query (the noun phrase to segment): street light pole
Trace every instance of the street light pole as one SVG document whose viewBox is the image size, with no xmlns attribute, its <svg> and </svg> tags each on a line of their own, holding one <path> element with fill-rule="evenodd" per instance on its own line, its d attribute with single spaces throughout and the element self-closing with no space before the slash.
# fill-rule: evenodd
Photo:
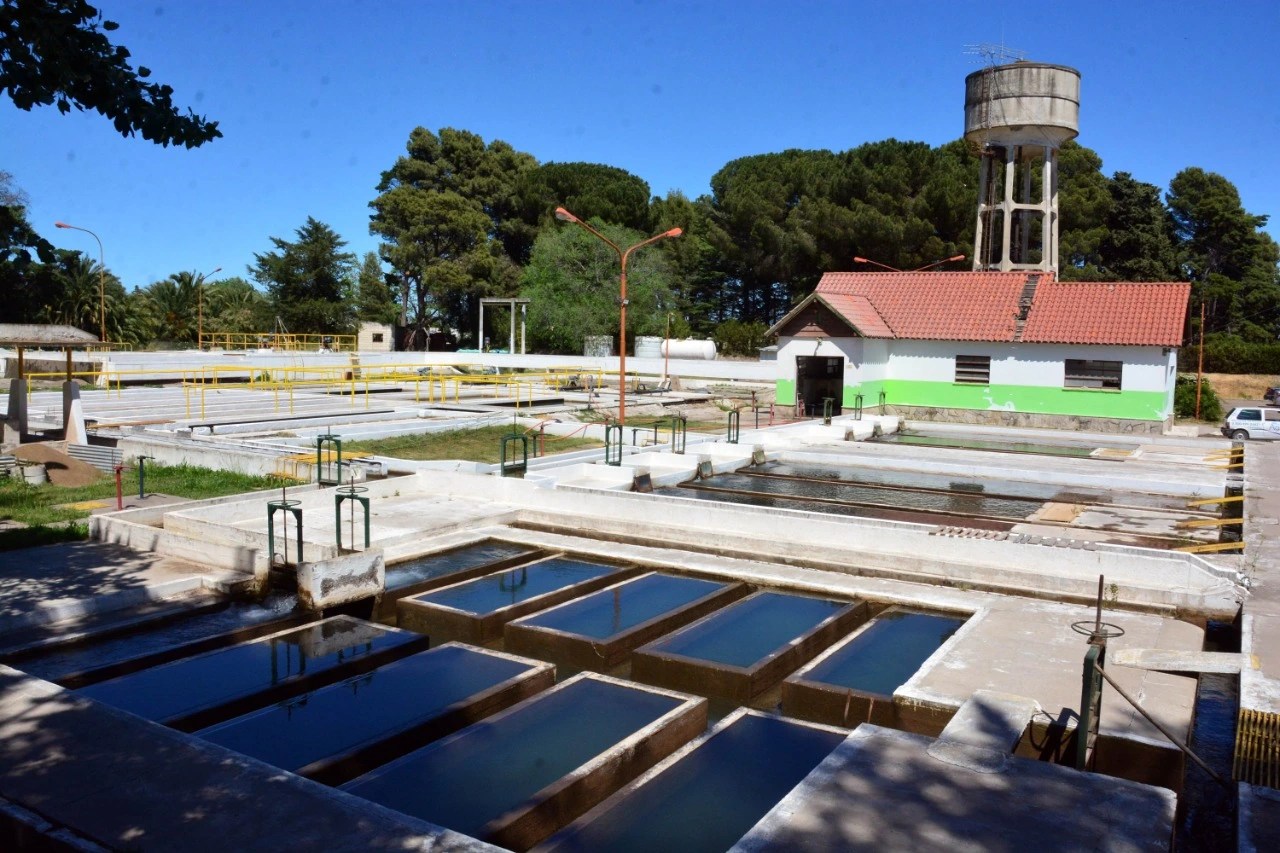
<svg viewBox="0 0 1280 853">
<path fill-rule="evenodd" d="M 100 307 L 100 335 L 103 343 L 109 343 L 108 338 L 105 317 L 105 270 L 104 253 L 102 243 L 98 235 L 89 229 L 69 224 L 58 220 L 55 224 L 56 228 L 79 230 L 90 234 L 98 243 L 100 251 L 99 285 Z"/>
<path fill-rule="evenodd" d="M 964 260 L 966 256 L 962 254 L 959 254 L 954 256 L 931 263 L 921 267 L 910 270 L 900 270 L 870 259 L 858 256 L 853 258 L 855 263 L 871 264 L 893 272 L 915 272 L 924 271 L 946 263 Z"/>
<path fill-rule="evenodd" d="M 198 281 L 198 351 L 203 351 L 203 335 L 202 331 L 203 327 L 203 316 L 202 305 L 203 285 L 207 277 L 221 271 L 222 267 L 218 267 L 208 273 L 200 275 Z"/>
<path fill-rule="evenodd" d="M 620 339 L 619 376 L 619 424 L 625 427 L 626 403 L 626 311 L 628 302 L 627 297 L 627 262 L 632 252 L 665 238 L 676 238 L 684 232 L 678 227 L 651 237 L 624 250 L 604 235 L 562 207 L 556 207 L 555 214 L 557 219 L 577 224 L 609 246 L 618 254 L 620 261 Z"/>
</svg>

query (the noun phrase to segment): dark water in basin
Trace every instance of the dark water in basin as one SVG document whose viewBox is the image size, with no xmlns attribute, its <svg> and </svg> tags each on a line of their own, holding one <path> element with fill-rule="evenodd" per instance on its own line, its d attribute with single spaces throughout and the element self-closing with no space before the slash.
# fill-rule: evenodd
<svg viewBox="0 0 1280 853">
<path fill-rule="evenodd" d="M 830 684 L 866 692 L 889 696 L 918 670 L 921 664 L 963 625 L 966 620 L 960 617 L 909 611 L 891 610 L 881 614 L 863 631 L 812 669 L 800 676 L 805 680 Z"/>
<path fill-rule="evenodd" d="M 962 492 L 979 496 L 985 493 L 1044 501 L 1096 504 L 1120 504 L 1145 508 L 1185 510 L 1186 499 L 1154 494 L 1127 492 L 1118 495 L 1102 489 L 1002 480 L 869 468 L 865 467 L 776 462 L 740 469 L 739 473 L 753 475 L 779 475 L 848 482 L 871 486 L 889 486 L 907 488 L 922 488 Z"/>
<path fill-rule="evenodd" d="M 352 660 L 421 639 L 414 633 L 395 631 L 374 624 L 343 619 L 307 625 L 272 638 L 265 638 L 173 662 L 82 688 L 75 692 L 153 720 L 163 721 L 254 694 L 278 684 L 330 670 Z"/>
<path fill-rule="evenodd" d="M 196 733 L 202 738 L 293 772 L 325 757 L 341 755 L 442 715 L 452 705 L 534 668 L 507 658 L 459 646 L 444 646 L 401 659 L 360 676 L 312 692 L 298 698 L 227 721 Z"/>
<path fill-rule="evenodd" d="M 478 723 L 447 739 L 428 746 L 343 786 L 346 791 L 403 812 L 477 837 L 485 825 L 680 705 L 677 698 L 588 678 L 557 691 L 527 700 L 501 720 Z"/>
<path fill-rule="evenodd" d="M 23 659 L 16 667 L 45 680 L 54 681 L 67 676 L 138 658 L 222 634 L 284 618 L 292 613 L 296 605 L 296 597 L 289 595 L 272 595 L 260 603 L 230 602 L 224 607 L 165 621 L 150 627 L 140 626 L 138 632 L 123 634 L 98 641 L 89 641 L 61 648 L 55 648 L 44 654 Z"/>
<path fill-rule="evenodd" d="M 386 589 L 394 589 L 464 571 L 503 559 L 525 554 L 534 554 L 537 550 L 519 544 L 493 540 L 478 543 L 438 554 L 426 556 L 388 566 L 386 570 Z"/>
<path fill-rule="evenodd" d="M 1231 790 L 1225 789 L 1188 758 L 1185 763 L 1183 791 L 1179 798 L 1176 840 L 1178 850 L 1205 851 L 1209 853 L 1235 853 L 1238 804 L 1234 783 Z M 1221 776 L 1230 782 L 1232 776 L 1239 701 L 1239 675 L 1201 674 L 1198 678 L 1194 718 L 1189 740 L 1189 747 Z M 1229 623 L 1211 622 L 1206 627 L 1205 651 L 1239 652 L 1240 638 L 1237 629 Z"/>
<path fill-rule="evenodd" d="M 742 600 L 682 630 L 643 648 L 658 653 L 671 653 L 721 664 L 748 668 L 810 631 L 823 621 L 849 606 L 847 602 L 770 592 L 763 592 Z"/>
<path fill-rule="evenodd" d="M 1104 445 L 1097 443 L 1075 443 L 1068 441 L 1055 442 L 1054 444 L 1005 440 L 969 438 L 908 432 L 898 432 L 867 440 L 878 442 L 948 448 L 995 451 L 1069 457 L 1089 457 L 1093 451 Z M 1106 445 L 1115 449 L 1130 450 L 1136 449 L 1136 445 Z"/>
<path fill-rule="evenodd" d="M 528 566 L 505 570 L 446 588 L 414 597 L 414 600 L 441 605 L 476 614 L 486 614 L 577 583 L 615 573 L 616 567 L 565 558 L 552 558 Z"/>
<path fill-rule="evenodd" d="M 622 798 L 580 830 L 554 838 L 552 851 L 628 853 L 719 853 L 726 851 L 843 741 L 844 734 L 806 726 L 776 717 L 746 715 L 720 730 L 674 764 L 630 794 Z"/>
<path fill-rule="evenodd" d="M 518 624 L 540 626 L 601 640 L 626 631 L 642 623 L 689 604 L 728 586 L 728 584 L 692 578 L 658 575 L 648 575 L 573 601 L 559 607 L 520 620 Z"/>
<path fill-rule="evenodd" d="M 932 492 L 889 490 L 842 481 L 819 481 L 762 477 L 739 473 L 729 473 L 715 476 L 696 485 L 748 491 L 759 494 L 801 499 L 820 499 L 862 504 L 878 504 L 895 508 L 1023 520 L 1042 507 L 1043 501 L 1033 499 L 997 498 L 965 493 L 940 494 Z"/>
</svg>

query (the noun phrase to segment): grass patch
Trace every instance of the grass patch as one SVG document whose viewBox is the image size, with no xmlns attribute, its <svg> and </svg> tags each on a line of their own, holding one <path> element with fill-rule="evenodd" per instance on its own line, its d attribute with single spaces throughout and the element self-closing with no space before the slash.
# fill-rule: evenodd
<svg viewBox="0 0 1280 853">
<path fill-rule="evenodd" d="M 83 487 L 66 488 L 47 483 L 34 486 L 16 478 L 0 479 L 0 519 L 16 520 L 29 525 L 38 525 L 80 519 L 89 514 L 86 509 L 54 508 L 59 505 L 101 499 L 114 499 L 116 492 L 114 477 L 104 475 L 99 481 Z M 295 481 L 186 466 L 162 466 L 153 463 L 147 466 L 146 475 L 147 492 L 197 499 L 213 497 L 288 485 L 296 485 Z M 138 494 L 137 468 L 125 470 L 122 481 L 124 494 Z"/>
<path fill-rule="evenodd" d="M 464 460 L 492 464 L 501 462 L 501 438 L 520 428 L 500 425 L 361 441 L 344 442 L 343 450 L 413 460 Z M 600 440 L 576 437 L 560 439 L 547 435 L 546 447 L 549 454 L 585 448 L 603 447 Z M 530 456 L 536 452 L 536 434 L 530 433 Z M 519 444 L 508 446 L 509 453 L 519 453 Z"/>
</svg>

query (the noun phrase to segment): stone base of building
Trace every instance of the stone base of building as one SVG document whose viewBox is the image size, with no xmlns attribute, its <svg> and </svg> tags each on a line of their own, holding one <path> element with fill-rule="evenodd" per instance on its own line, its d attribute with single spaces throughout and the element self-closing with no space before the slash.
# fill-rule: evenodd
<svg viewBox="0 0 1280 853">
<path fill-rule="evenodd" d="M 1172 424 L 1172 418 L 1163 421 L 1127 419 L 990 410 L 954 409 L 950 408 L 886 405 L 885 413 L 909 420 L 1010 427 L 1072 430 L 1077 431 L 1121 434 L 1164 435 Z"/>
</svg>

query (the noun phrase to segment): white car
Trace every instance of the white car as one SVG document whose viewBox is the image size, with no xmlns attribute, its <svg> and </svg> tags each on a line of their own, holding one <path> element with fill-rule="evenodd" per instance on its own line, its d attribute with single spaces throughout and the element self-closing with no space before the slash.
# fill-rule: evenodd
<svg viewBox="0 0 1280 853">
<path fill-rule="evenodd" d="M 1237 441 L 1249 439 L 1280 439 L 1280 408 L 1256 407 L 1238 407 L 1231 410 L 1224 420 L 1221 429 L 1223 435 Z"/>
</svg>

